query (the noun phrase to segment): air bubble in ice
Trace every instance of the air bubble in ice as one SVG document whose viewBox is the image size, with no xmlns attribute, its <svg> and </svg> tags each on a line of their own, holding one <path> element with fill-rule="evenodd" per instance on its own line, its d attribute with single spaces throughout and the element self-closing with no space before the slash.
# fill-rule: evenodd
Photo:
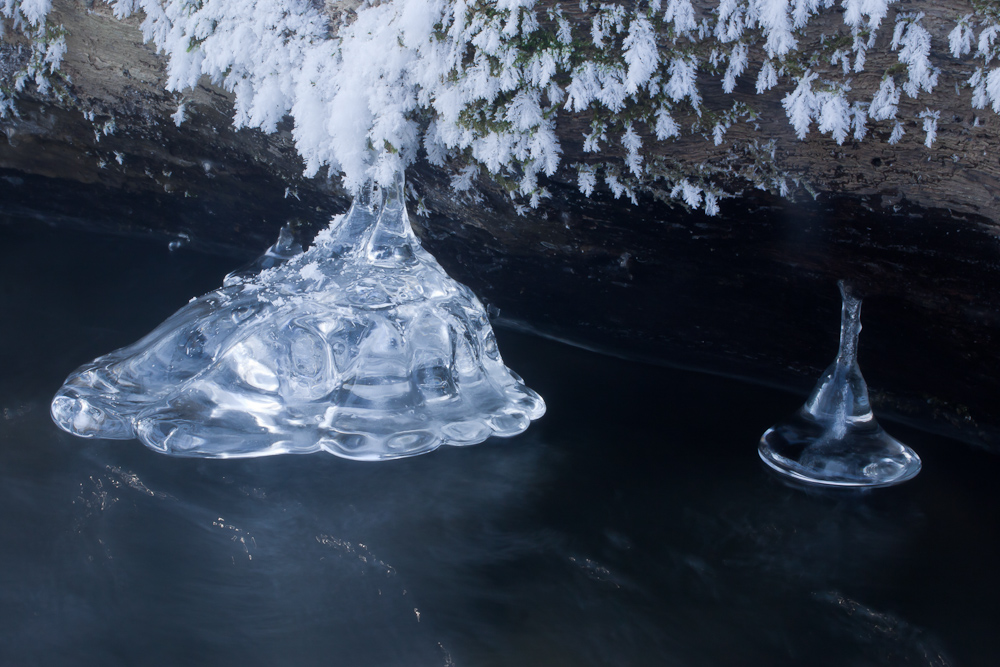
<svg viewBox="0 0 1000 667">
<path fill-rule="evenodd" d="M 256 264 L 227 276 L 222 288 L 191 301 L 140 341 L 85 365 L 70 376 L 51 403 L 52 418 L 64 430 L 84 437 L 137 438 L 154 450 L 182 456 L 240 457 L 325 451 L 347 458 L 373 460 L 420 454 L 444 444 L 469 446 L 491 436 L 515 436 L 545 412 L 544 401 L 503 364 L 484 307 L 468 288 L 450 279 L 413 233 L 406 215 L 401 174 L 389 189 L 371 188 L 357 198 L 347 215 L 338 216 L 304 253 L 287 230 Z"/>
<path fill-rule="evenodd" d="M 875 418 L 871 408 L 867 387 L 857 362 L 857 349 L 861 326 L 860 319 L 861 299 L 855 297 L 847 285 L 841 281 L 842 311 L 840 346 L 836 360 L 826 370 L 806 402 L 795 414 L 767 430 L 761 438 L 758 449 L 763 461 L 779 472 L 803 483 L 845 487 L 875 487 L 896 484 L 912 478 L 919 472 L 922 463 L 914 451 L 885 432 Z"/>
</svg>

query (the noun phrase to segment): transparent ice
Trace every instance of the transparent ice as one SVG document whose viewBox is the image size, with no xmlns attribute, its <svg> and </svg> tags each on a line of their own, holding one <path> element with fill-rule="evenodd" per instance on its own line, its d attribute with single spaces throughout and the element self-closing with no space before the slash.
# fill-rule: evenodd
<svg viewBox="0 0 1000 667">
<path fill-rule="evenodd" d="M 52 402 L 51 415 L 60 428 L 79 436 L 126 439 L 135 437 L 154 450 L 181 456 L 242 457 L 323 451 L 351 459 L 377 460 L 420 454 L 444 445 L 471 445 L 493 436 L 515 436 L 545 412 L 544 401 L 504 365 L 483 306 L 468 288 L 454 281 L 421 245 L 408 223 L 401 174 L 389 188 L 370 187 L 355 200 L 347 215 L 337 216 L 304 253 L 287 231 L 255 265 L 226 277 L 223 287 L 193 300 L 138 342 L 99 358 L 71 374 Z"/>
<path fill-rule="evenodd" d="M 833 364 L 827 368 L 806 403 L 792 416 L 767 430 L 761 438 L 758 450 L 763 461 L 779 472 L 803 483 L 845 487 L 875 487 L 895 484 L 911 479 L 920 471 L 921 463 L 915 452 L 886 433 L 878 423 L 871 409 L 867 387 L 857 362 L 857 350 L 861 325 L 860 320 L 861 300 L 855 297 L 848 286 L 841 282 L 842 314 L 839 352 Z"/>
</svg>

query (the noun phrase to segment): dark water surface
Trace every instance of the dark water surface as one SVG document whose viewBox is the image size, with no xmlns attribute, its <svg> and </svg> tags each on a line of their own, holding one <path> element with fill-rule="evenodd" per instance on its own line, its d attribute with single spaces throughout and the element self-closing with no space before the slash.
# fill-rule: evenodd
<svg viewBox="0 0 1000 667">
<path fill-rule="evenodd" d="M 1000 654 L 1000 503 L 1000 458 L 958 443 L 887 422 L 888 430 L 920 452 L 925 470 L 905 486 L 866 493 L 811 493 L 785 486 L 764 468 L 755 454 L 759 434 L 805 398 L 718 377 L 629 363 L 501 329 L 497 333 L 505 361 L 548 401 L 548 414 L 520 437 L 386 463 L 351 462 L 323 454 L 228 461 L 174 459 L 147 450 L 137 442 L 87 441 L 60 432 L 48 418 L 49 399 L 76 365 L 139 338 L 192 297 L 214 288 L 243 259 L 167 250 L 165 242 L 58 231 L 37 224 L 0 227 L 0 665 L 342 665 L 348 666 L 827 665 L 995 665 Z"/>
</svg>

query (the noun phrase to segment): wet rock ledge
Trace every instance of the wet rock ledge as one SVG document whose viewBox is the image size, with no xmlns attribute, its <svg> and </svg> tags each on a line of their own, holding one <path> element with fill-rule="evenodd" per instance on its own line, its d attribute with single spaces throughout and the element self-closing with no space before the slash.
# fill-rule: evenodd
<svg viewBox="0 0 1000 667">
<path fill-rule="evenodd" d="M 500 322 L 618 355 L 741 377 L 806 393 L 836 352 L 839 317 L 838 278 L 854 282 L 865 296 L 860 360 L 878 412 L 1000 452 L 1000 258 L 997 145 L 1000 123 L 992 112 L 975 119 L 965 96 L 939 106 L 958 109 L 939 125 L 939 146 L 929 153 L 916 137 L 892 147 L 881 141 L 839 146 L 822 136 L 799 142 L 779 116 L 781 94 L 757 102 L 773 112 L 777 159 L 807 180 L 814 193 L 796 192 L 793 202 L 753 188 L 722 202 L 719 216 L 710 217 L 642 195 L 636 205 L 600 190 L 588 199 L 577 192 L 575 170 L 562 170 L 544 184 L 553 196 L 519 216 L 501 185 L 482 177 L 468 194 L 451 191 L 448 172 L 420 164 L 407 174 L 413 188 L 412 221 L 427 247 L 455 277 L 500 310 Z M 66 88 L 62 100 L 28 91 L 17 100 L 18 116 L 0 121 L 7 140 L 0 142 L 0 213 L 6 222 L 75 226 L 106 232 L 155 234 L 167 241 L 183 236 L 204 247 L 257 252 L 272 243 L 280 226 L 292 220 L 307 234 L 347 207 L 348 198 L 333 178 L 305 179 L 286 125 L 275 134 L 233 129 L 231 95 L 205 82 L 183 95 L 189 119 L 178 128 L 171 118 L 181 98 L 164 90 L 165 61 L 143 42 L 135 20 L 118 21 L 102 3 L 55 1 L 57 20 L 67 27 Z M 720 160 L 739 172 L 752 157 L 735 153 L 720 157 L 712 143 L 691 139 L 671 147 L 683 161 Z M 582 154 L 573 139 L 579 128 L 564 126 L 566 163 Z M 4 58 L 13 59 L 15 42 L 4 42 Z M 938 16 L 954 7 L 940 2 Z"/>
</svg>

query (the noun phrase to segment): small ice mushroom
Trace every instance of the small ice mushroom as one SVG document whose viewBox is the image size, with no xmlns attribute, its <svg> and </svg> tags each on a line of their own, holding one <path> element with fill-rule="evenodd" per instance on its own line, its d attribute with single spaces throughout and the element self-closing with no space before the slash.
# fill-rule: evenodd
<svg viewBox="0 0 1000 667">
<path fill-rule="evenodd" d="M 763 461 L 773 469 L 798 481 L 810 484 L 844 487 L 876 487 L 893 485 L 911 479 L 920 471 L 921 461 L 914 451 L 887 434 L 877 422 L 871 409 L 867 387 L 857 363 L 857 348 L 861 326 L 860 319 L 861 299 L 855 297 L 848 286 L 841 280 L 842 316 L 839 353 L 833 364 L 827 368 L 807 401 L 795 414 L 767 430 L 760 440 L 758 450 Z"/>
<path fill-rule="evenodd" d="M 337 216 L 309 250 L 295 254 L 286 232 L 253 270 L 230 274 L 221 288 L 191 301 L 139 342 L 99 358 L 72 373 L 52 401 L 51 415 L 58 426 L 78 436 L 126 439 L 137 437 L 152 449 L 173 455 L 226 458 L 326 451 L 350 459 L 377 460 L 420 454 L 444 445 L 471 445 L 491 437 L 518 435 L 545 412 L 544 401 L 503 364 L 484 306 L 468 288 L 451 279 L 415 237 L 406 214 L 402 173 L 389 188 L 366 188 L 346 215 Z"/>
</svg>

